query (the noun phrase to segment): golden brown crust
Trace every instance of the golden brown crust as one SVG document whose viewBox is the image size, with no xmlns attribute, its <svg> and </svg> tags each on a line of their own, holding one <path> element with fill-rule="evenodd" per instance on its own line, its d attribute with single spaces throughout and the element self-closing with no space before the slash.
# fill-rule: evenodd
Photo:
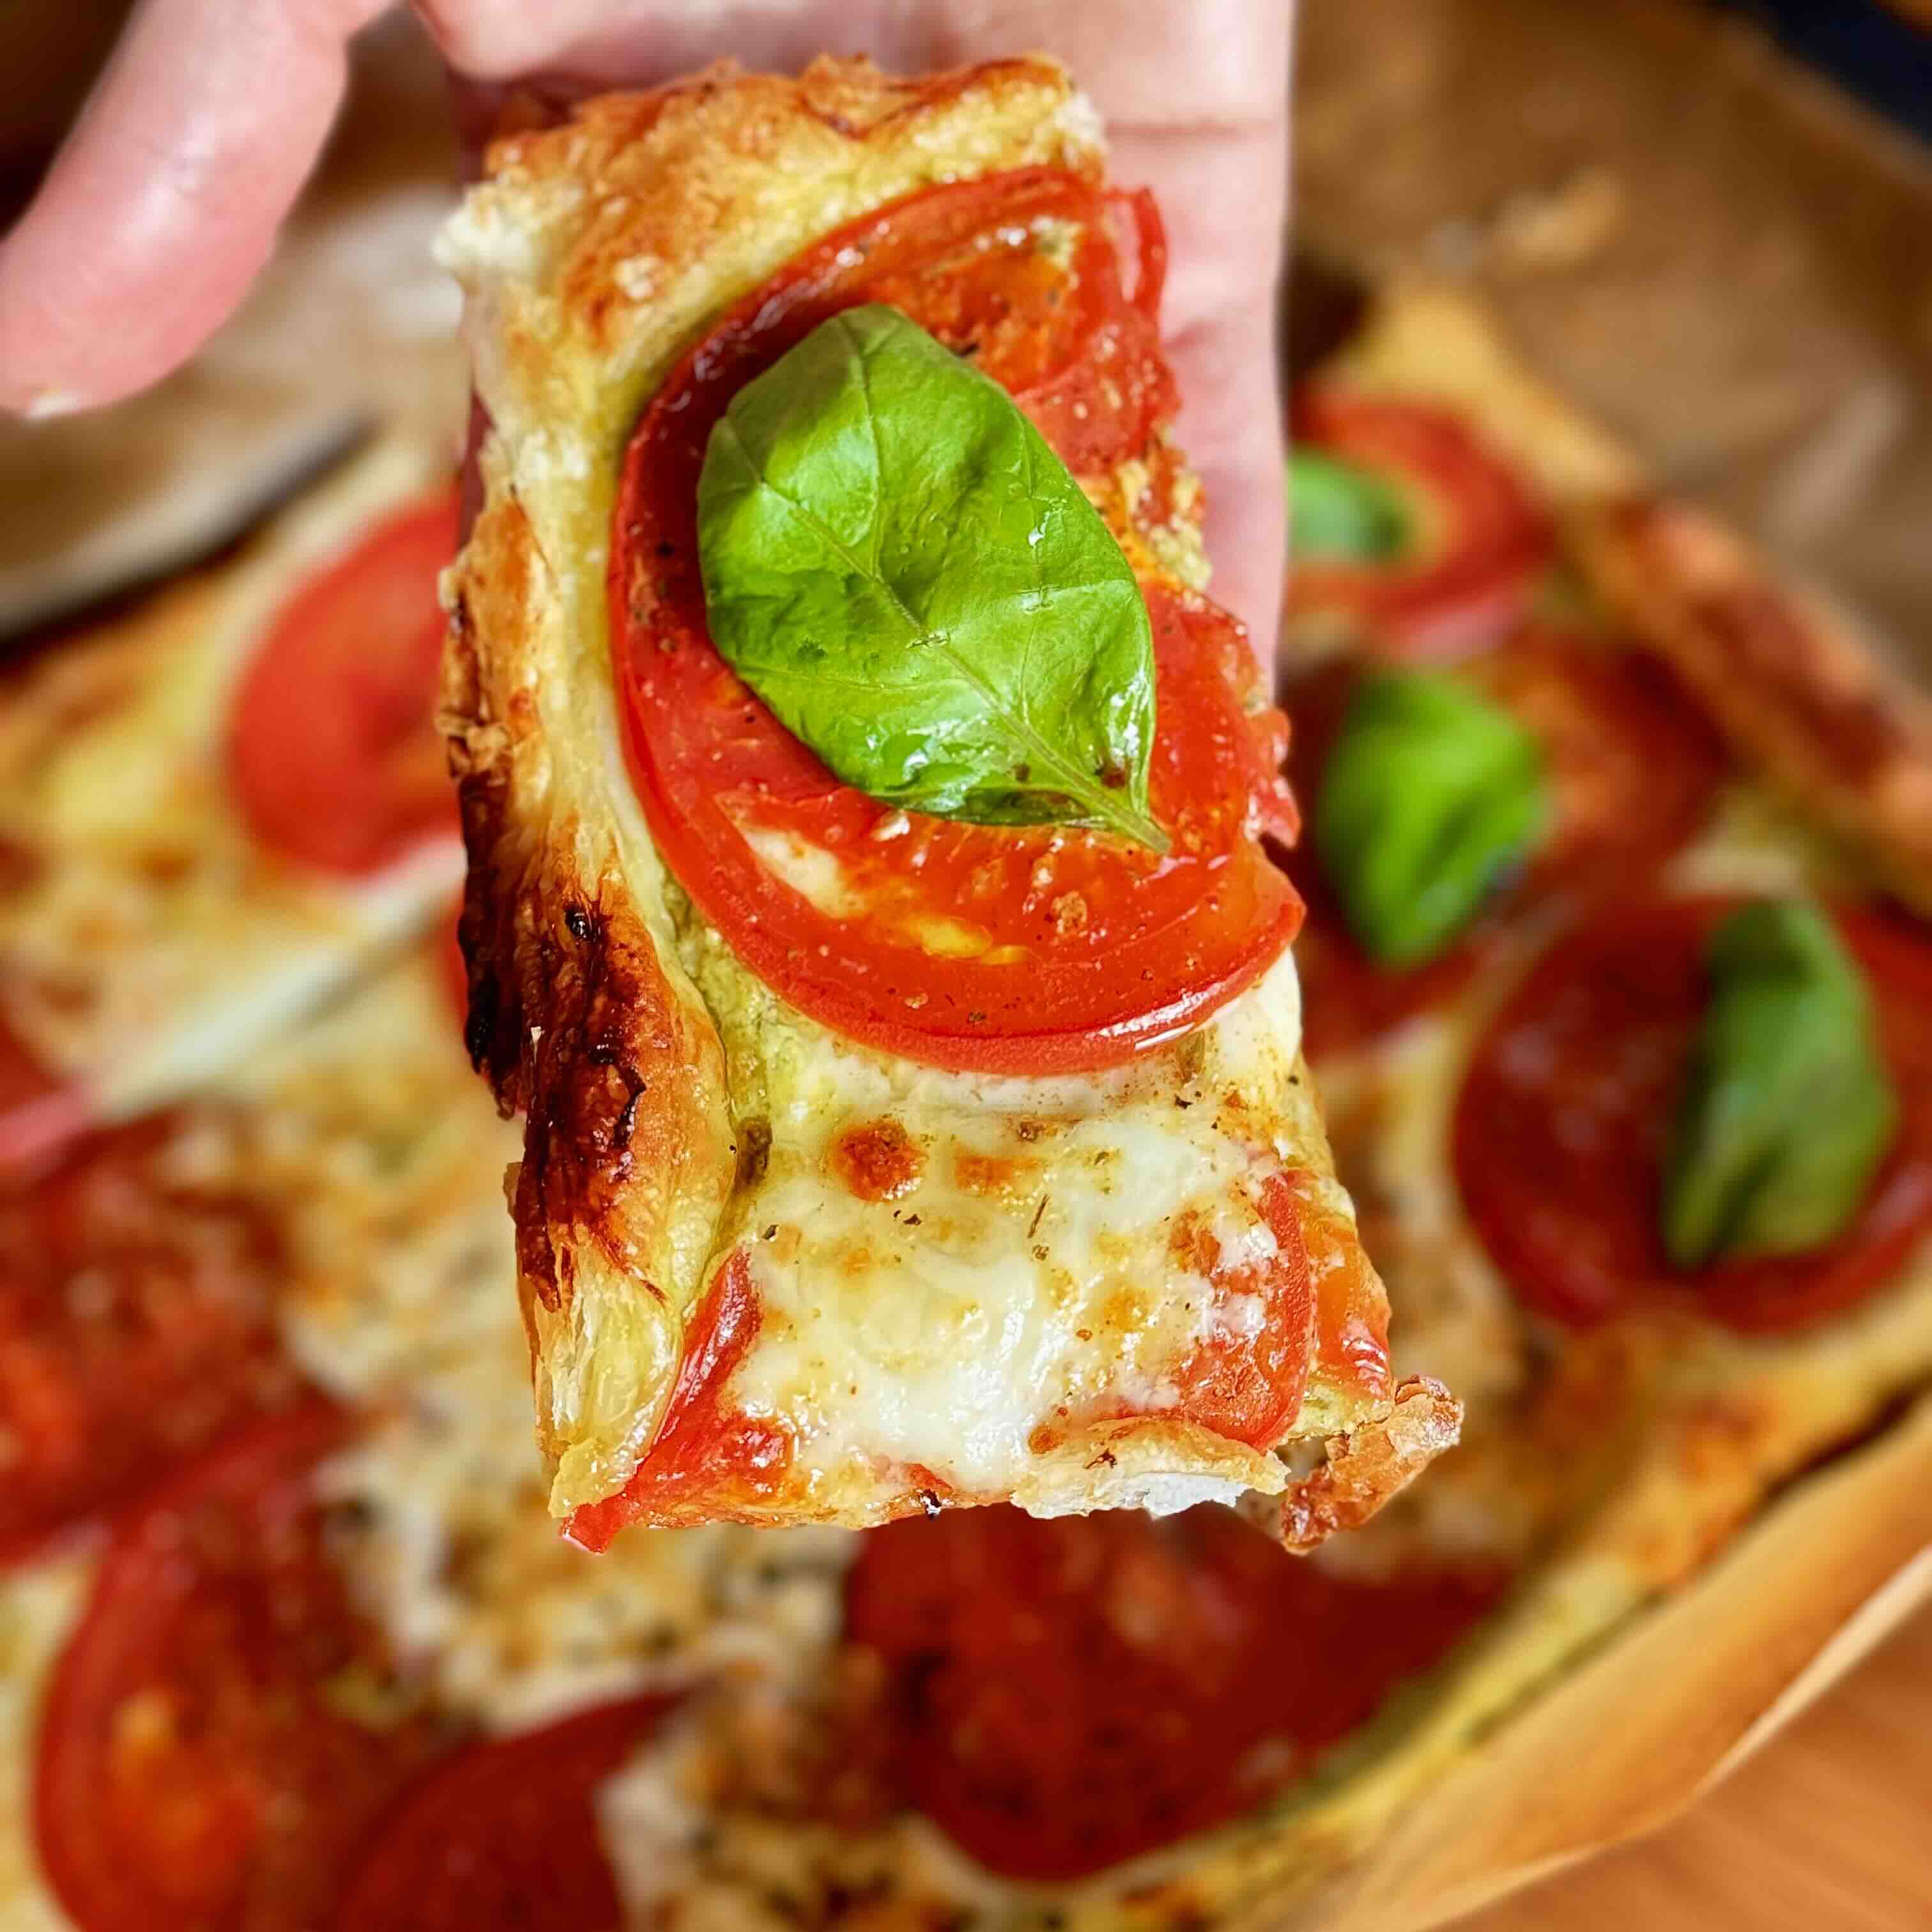
<svg viewBox="0 0 1932 1932">
<path fill-rule="evenodd" d="M 471 862 L 460 928 L 471 986 L 467 1042 L 506 1110 L 526 1114 L 525 1155 L 514 1186 L 520 1281 L 537 1382 L 539 1441 L 553 1458 L 594 1439 L 599 1459 L 634 1451 L 656 1416 L 632 1419 L 614 1394 L 598 1406 L 598 1346 L 610 1346 L 608 1295 L 590 1310 L 578 1306 L 579 1274 L 587 1257 L 598 1258 L 630 1311 L 628 1359 L 640 1372 L 667 1376 L 677 1357 L 678 1236 L 698 1214 L 714 1218 L 728 1188 L 730 1154 L 720 1048 L 700 1002 L 672 978 L 614 863 L 602 864 L 568 805 L 548 812 L 550 760 L 532 691 L 500 675 L 480 640 L 516 638 L 544 568 L 520 502 L 494 494 L 478 519 L 453 598 L 443 715 Z"/>
<path fill-rule="evenodd" d="M 1576 554 L 1598 592 L 1648 646 L 1671 664 L 1743 757 L 1859 852 L 1889 887 L 1923 911 L 1932 912 L 1932 703 L 1891 671 L 1844 618 L 1779 580 L 1763 558 L 1702 512 L 1680 503 L 1640 497 L 1580 518 L 1573 536 Z"/>
<path fill-rule="evenodd" d="M 1244 1497 L 1242 1510 L 1293 1552 L 1306 1554 L 1339 1531 L 1358 1528 L 1459 1439 L 1463 1407 L 1438 1381 L 1416 1376 L 1404 1381 L 1395 1391 L 1393 1409 L 1386 1418 L 1329 1441 L 1326 1461 L 1310 1474 L 1290 1484 L 1277 1498 Z"/>
</svg>

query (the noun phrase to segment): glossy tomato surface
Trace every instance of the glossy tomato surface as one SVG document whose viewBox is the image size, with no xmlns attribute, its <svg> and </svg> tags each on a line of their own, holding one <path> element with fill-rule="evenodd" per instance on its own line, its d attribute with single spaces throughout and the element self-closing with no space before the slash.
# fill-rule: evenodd
<svg viewBox="0 0 1932 1932">
<path fill-rule="evenodd" d="M 1299 901 L 1254 843 L 1259 830 L 1292 832 L 1293 810 L 1280 775 L 1281 721 L 1262 704 L 1245 636 L 1232 619 L 1192 593 L 1147 586 L 1156 657 L 1157 725 L 1150 776 L 1152 810 L 1173 842 L 1166 855 L 1076 828 L 971 826 L 892 809 L 836 781 L 728 668 L 708 640 L 695 537 L 696 490 L 710 428 L 737 389 L 838 308 L 890 299 L 1011 389 L 1067 461 L 1086 468 L 1137 452 L 1173 405 L 1150 319 L 1159 282 L 1156 224 L 1144 206 L 1111 200 L 1075 176 L 1042 169 L 928 190 L 826 238 L 731 312 L 674 370 L 636 429 L 626 458 L 614 529 L 610 590 L 614 646 L 637 789 L 654 837 L 681 884 L 742 961 L 796 1007 L 849 1036 L 934 1064 L 995 1072 L 1040 1072 L 1109 1065 L 1181 1032 L 1255 979 L 1280 952 L 1300 919 Z"/>
<path fill-rule="evenodd" d="M 722 1265 L 692 1319 L 669 1403 L 652 1444 L 624 1488 L 613 1496 L 578 1508 L 568 1519 L 568 1534 L 586 1548 L 601 1552 L 621 1529 L 643 1514 L 658 1522 L 676 1522 L 681 1514 L 693 1526 L 729 1516 L 734 1495 L 748 1502 L 769 1496 L 782 1484 L 790 1466 L 794 1437 L 784 1419 L 747 1414 L 730 1403 L 726 1386 L 758 1336 L 764 1313 L 742 1249 Z"/>
</svg>

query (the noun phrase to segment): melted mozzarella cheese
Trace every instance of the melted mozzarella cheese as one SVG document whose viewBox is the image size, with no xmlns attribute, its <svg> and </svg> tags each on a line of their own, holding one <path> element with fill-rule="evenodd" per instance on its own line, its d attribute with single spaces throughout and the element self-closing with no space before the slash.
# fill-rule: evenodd
<svg viewBox="0 0 1932 1932">
<path fill-rule="evenodd" d="M 1279 1096 L 1288 1091 L 1300 1038 L 1298 983 L 1288 955 L 1195 1036 L 1185 1072 L 1170 1058 L 1092 1075 L 1016 1078 L 952 1073 L 849 1048 L 770 1000 L 748 1000 L 729 979 L 742 974 L 716 940 L 690 950 L 737 1060 L 756 1054 L 759 1078 L 748 1087 L 770 1138 L 763 1174 L 736 1196 L 720 1247 L 742 1246 L 762 1310 L 756 1343 L 730 1378 L 728 1399 L 750 1412 L 784 1417 L 812 1478 L 830 1483 L 856 1463 L 920 1469 L 967 1495 L 1005 1496 L 1024 1489 L 1046 1432 L 1098 1411 L 1156 1412 L 1180 1399 L 1175 1372 L 1203 1343 L 1255 1333 L 1263 1312 L 1258 1295 L 1234 1293 L 1190 1265 L 1181 1232 L 1204 1231 L 1219 1273 L 1264 1266 L 1276 1246 L 1258 1196 L 1293 1153 Z M 908 1174 L 874 1200 L 839 1178 L 841 1144 L 884 1124 L 908 1151 Z M 1241 1486 L 1187 1468 L 1154 1472 L 1132 1500 L 1176 1508 Z M 1081 1499 L 1030 1499 L 1044 1514 Z"/>
</svg>

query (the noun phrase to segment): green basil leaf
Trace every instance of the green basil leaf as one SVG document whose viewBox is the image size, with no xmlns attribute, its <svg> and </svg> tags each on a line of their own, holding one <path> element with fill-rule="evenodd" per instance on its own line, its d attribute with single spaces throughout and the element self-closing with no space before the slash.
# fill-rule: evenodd
<svg viewBox="0 0 1932 1932">
<path fill-rule="evenodd" d="M 1162 850 L 1168 841 L 1148 812 L 1148 773 L 1154 728 L 1154 652 L 1146 604 L 1120 546 L 1063 464 L 1004 391 L 892 308 L 875 304 L 836 314 L 737 394 L 711 433 L 698 489 L 698 542 L 710 626 L 716 646 L 782 721 L 843 782 L 883 800 L 941 817 L 994 824 L 1062 823 L 1104 828 Z"/>
<path fill-rule="evenodd" d="M 1408 548 L 1412 518 L 1395 487 L 1366 468 L 1312 448 L 1295 448 L 1288 459 L 1286 473 L 1290 547 L 1296 557 L 1380 565 L 1392 562 Z"/>
<path fill-rule="evenodd" d="M 1686 1070 L 1666 1159 L 1660 1225 L 1665 1247 L 1675 1265 L 1689 1269 L 1724 1256 L 1792 1254 L 1822 1244 L 1840 1232 L 1856 1215 L 1896 1132 L 1899 1106 L 1882 1058 L 1869 990 L 1830 921 L 1814 906 L 1764 900 L 1742 908 L 1717 928 L 1706 947 L 1708 996 Z"/>
<path fill-rule="evenodd" d="M 1442 952 L 1474 916 L 1496 880 L 1534 843 L 1548 816 L 1540 746 L 1510 714 L 1446 674 L 1391 670 L 1364 676 L 1354 693 L 1325 762 L 1312 812 L 1317 859 L 1358 941 L 1377 962 L 1396 968 L 1416 965 Z"/>
</svg>

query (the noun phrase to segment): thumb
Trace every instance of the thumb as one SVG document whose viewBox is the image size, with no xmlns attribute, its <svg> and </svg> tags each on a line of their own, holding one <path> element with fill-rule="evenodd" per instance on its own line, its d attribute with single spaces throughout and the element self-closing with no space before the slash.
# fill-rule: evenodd
<svg viewBox="0 0 1932 1932">
<path fill-rule="evenodd" d="M 229 0 L 144 0 L 34 202 L 0 248 L 0 408 L 44 415 L 110 402 L 158 380 L 188 358 L 239 304 L 324 142 L 344 86 L 348 37 L 381 9 L 382 0 L 305 0 L 236 6 Z"/>
</svg>

